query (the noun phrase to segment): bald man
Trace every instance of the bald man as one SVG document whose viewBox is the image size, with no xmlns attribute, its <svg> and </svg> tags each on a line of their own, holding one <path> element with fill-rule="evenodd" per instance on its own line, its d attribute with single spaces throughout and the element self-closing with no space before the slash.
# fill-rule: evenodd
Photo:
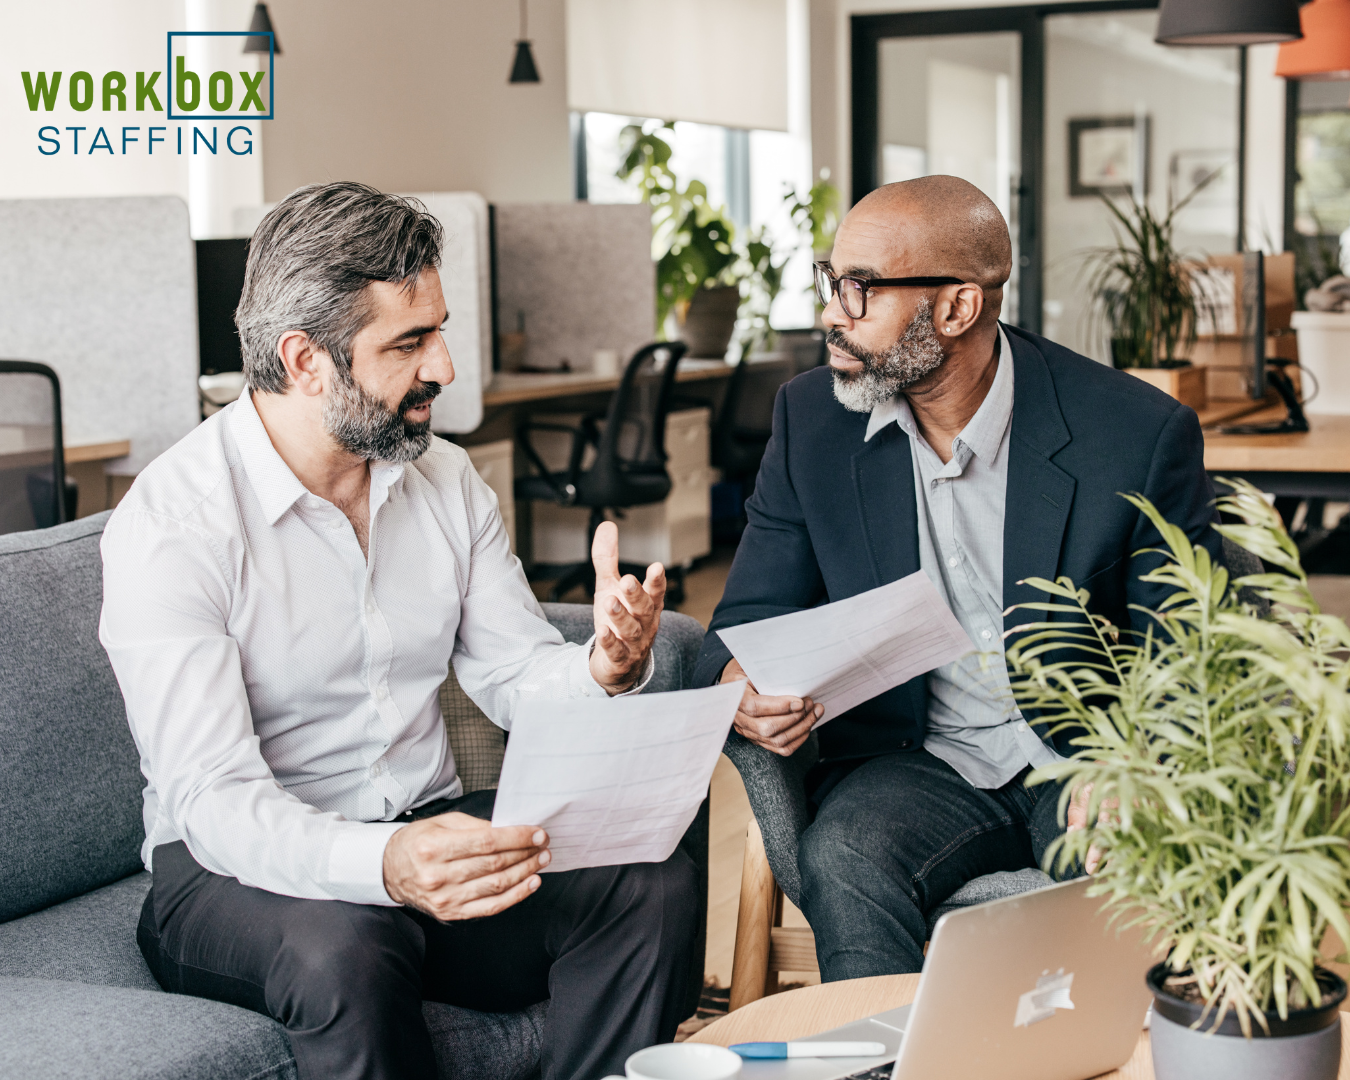
<svg viewBox="0 0 1350 1080">
<path fill-rule="evenodd" d="M 802 764 L 813 820 L 800 839 L 801 905 L 815 933 L 821 976 L 826 981 L 921 970 L 927 915 L 964 884 L 987 873 L 1035 867 L 1060 831 L 1057 785 L 1026 786 L 1030 770 L 1072 754 L 1071 733 L 1038 734 L 1012 703 L 1001 636 L 1037 615 L 1004 610 L 1042 597 L 1021 580 L 1066 575 L 1091 592 L 1090 608 L 1119 626 L 1143 628 L 1133 603 L 1156 608 L 1166 593 L 1139 579 L 1160 557 L 1135 553 L 1162 544 L 1153 526 L 1117 493 L 1141 492 L 1218 558 L 1200 428 L 1194 412 L 1144 383 L 998 320 L 1012 255 L 1007 226 L 994 204 L 970 183 L 938 175 L 879 188 L 854 207 L 840 227 L 830 262 L 817 267 L 830 364 L 796 378 L 778 392 L 770 442 L 747 509 L 749 520 L 698 663 L 699 684 L 746 678 L 714 631 L 842 599 L 923 570 L 981 651 L 889 690 L 809 733 L 821 710 L 813 701 L 761 695 L 748 683 L 733 735 Z"/>
</svg>

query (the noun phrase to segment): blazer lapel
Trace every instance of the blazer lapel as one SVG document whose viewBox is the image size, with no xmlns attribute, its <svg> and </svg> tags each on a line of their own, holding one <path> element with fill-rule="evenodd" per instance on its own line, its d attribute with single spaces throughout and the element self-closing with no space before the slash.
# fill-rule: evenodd
<svg viewBox="0 0 1350 1080">
<path fill-rule="evenodd" d="M 1014 402 L 1005 506 L 1003 594 L 1005 607 L 1043 599 L 1045 595 L 1019 582 L 1031 577 L 1056 578 L 1060 552 L 1077 482 L 1050 459 L 1070 441 L 1046 361 L 1037 347 L 1010 328 L 1007 333 L 1014 364 Z M 1023 623 L 1044 619 L 1042 612 L 1017 611 L 1005 616 L 1005 631 Z"/>
<path fill-rule="evenodd" d="M 916 502 L 909 439 L 894 423 L 876 433 L 852 458 L 853 476 L 874 588 L 886 584 L 917 571 L 919 564 Z"/>
</svg>

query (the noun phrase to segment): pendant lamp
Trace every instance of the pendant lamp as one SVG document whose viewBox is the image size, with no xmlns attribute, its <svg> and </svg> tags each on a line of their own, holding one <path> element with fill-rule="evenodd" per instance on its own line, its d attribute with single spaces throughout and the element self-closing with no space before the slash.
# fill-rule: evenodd
<svg viewBox="0 0 1350 1080">
<path fill-rule="evenodd" d="M 1298 0 L 1162 0 L 1156 39 L 1159 44 L 1186 46 L 1239 46 L 1296 40 L 1301 36 L 1298 6 Z"/>
<path fill-rule="evenodd" d="M 248 30 L 252 34 L 260 35 L 247 37 L 242 51 L 246 54 L 256 53 L 281 55 L 282 51 L 274 31 L 266 5 L 260 2 L 256 4 Z M 260 36 L 271 32 L 273 37 Z"/>
<path fill-rule="evenodd" d="M 520 38 L 516 44 L 516 53 L 508 83 L 540 83 L 540 77 L 532 55 L 531 44 L 527 37 L 527 23 L 526 0 L 520 0 Z"/>
<path fill-rule="evenodd" d="M 1315 0 L 1301 9 L 1303 40 L 1280 46 L 1275 75 L 1289 79 L 1321 81 L 1350 79 L 1350 0 Z"/>
</svg>

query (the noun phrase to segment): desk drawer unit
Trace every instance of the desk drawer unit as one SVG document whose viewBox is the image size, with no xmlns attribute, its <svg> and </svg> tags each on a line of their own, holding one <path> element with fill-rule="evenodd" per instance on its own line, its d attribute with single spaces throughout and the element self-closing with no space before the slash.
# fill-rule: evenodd
<svg viewBox="0 0 1350 1080">
<path fill-rule="evenodd" d="M 516 528 L 513 477 L 513 464 L 514 444 L 512 440 L 505 439 L 466 448 L 471 462 L 481 478 L 498 498 L 500 512 L 509 538 L 512 553 L 516 552 Z"/>
<path fill-rule="evenodd" d="M 620 556 L 624 561 L 645 564 L 658 561 L 668 566 L 686 566 L 711 551 L 710 492 L 713 474 L 709 464 L 710 444 L 710 411 L 704 407 L 669 413 L 666 432 L 667 468 L 672 480 L 672 491 L 663 503 L 630 508 L 619 522 Z M 586 542 L 588 510 L 539 502 L 532 504 L 533 555 L 537 563 L 562 566 L 589 558 Z M 565 469 L 569 444 L 567 437 L 547 432 L 535 433 L 535 445 L 550 469 Z M 576 422 L 580 417 L 549 417 L 564 424 Z"/>
</svg>

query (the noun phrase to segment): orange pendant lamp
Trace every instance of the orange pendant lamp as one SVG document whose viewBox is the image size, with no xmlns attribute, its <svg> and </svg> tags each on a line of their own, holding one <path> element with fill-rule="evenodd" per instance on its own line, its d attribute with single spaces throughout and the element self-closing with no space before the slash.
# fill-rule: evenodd
<svg viewBox="0 0 1350 1080">
<path fill-rule="evenodd" d="M 1275 75 L 1289 79 L 1308 80 L 1350 80 L 1350 0 L 1314 0 L 1300 10 L 1303 39 L 1280 45 Z"/>
</svg>

